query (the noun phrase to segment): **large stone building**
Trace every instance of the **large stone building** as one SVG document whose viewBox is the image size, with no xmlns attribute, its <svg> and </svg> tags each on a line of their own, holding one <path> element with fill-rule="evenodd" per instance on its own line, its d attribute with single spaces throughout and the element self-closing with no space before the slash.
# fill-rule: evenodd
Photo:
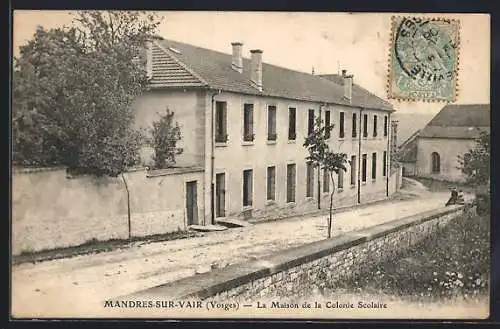
<svg viewBox="0 0 500 329">
<path fill-rule="evenodd" d="M 463 181 L 464 177 L 459 168 L 458 156 L 467 152 L 475 146 L 475 140 L 481 131 L 490 131 L 490 104 L 465 104 L 463 105 L 446 105 L 422 130 L 417 132 L 400 146 L 400 159 L 403 164 L 403 174 L 409 176 L 416 176 L 449 181 Z"/>
<path fill-rule="evenodd" d="M 336 177 L 338 190 L 335 195 L 335 206 L 346 206 L 385 198 L 391 193 L 388 170 L 389 165 L 391 114 L 394 110 L 390 104 L 353 83 L 353 76 L 346 73 L 322 76 L 295 71 L 262 62 L 263 50 L 251 50 L 249 59 L 243 57 L 243 44 L 236 42 L 232 44 L 232 55 L 163 39 L 151 41 L 147 56 L 147 66 L 151 89 L 135 102 L 137 126 L 146 127 L 157 118 L 157 113 L 168 108 L 175 112 L 175 119 L 181 124 L 182 138 L 180 145 L 185 151 L 177 157 L 177 165 L 204 168 L 204 181 L 186 182 L 186 191 L 171 191 L 186 195 L 188 224 L 214 224 L 218 218 L 254 218 L 305 213 L 318 209 L 318 193 L 322 208 L 326 206 L 331 187 L 327 176 L 312 169 L 306 162 L 307 152 L 303 146 L 304 138 L 313 128 L 315 116 L 321 115 L 324 121 L 336 124 L 330 135 L 329 142 L 334 149 L 347 154 L 351 164 L 346 172 Z"/>
</svg>

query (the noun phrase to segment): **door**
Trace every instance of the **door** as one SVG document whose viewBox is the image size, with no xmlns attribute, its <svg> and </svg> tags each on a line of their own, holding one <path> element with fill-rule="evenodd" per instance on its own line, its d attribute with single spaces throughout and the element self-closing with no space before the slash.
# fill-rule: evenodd
<svg viewBox="0 0 500 329">
<path fill-rule="evenodd" d="M 186 201 L 187 221 L 187 225 L 191 225 L 196 224 L 198 220 L 197 197 L 197 183 L 196 181 L 186 182 Z"/>
<path fill-rule="evenodd" d="M 223 173 L 218 173 L 220 174 L 216 174 L 216 217 L 225 217 L 225 174 Z"/>
</svg>

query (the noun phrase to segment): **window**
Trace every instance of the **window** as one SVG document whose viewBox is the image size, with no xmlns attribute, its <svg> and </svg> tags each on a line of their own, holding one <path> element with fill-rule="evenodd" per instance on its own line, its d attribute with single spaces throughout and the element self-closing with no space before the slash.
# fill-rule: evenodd
<svg viewBox="0 0 500 329">
<path fill-rule="evenodd" d="M 350 167 L 351 165 L 350 180 L 350 184 L 353 186 L 357 185 L 356 184 L 356 169 L 357 167 L 356 156 L 351 156 Z"/>
<path fill-rule="evenodd" d="M 215 118 L 216 122 L 215 124 L 216 128 L 215 137 L 215 141 L 221 143 L 227 142 L 227 103 L 225 102 L 218 102 L 220 101 L 216 102 L 216 111 Z"/>
<path fill-rule="evenodd" d="M 326 110 L 325 113 L 325 138 L 328 139 L 330 138 L 331 134 L 331 128 L 329 127 L 331 124 L 331 112 L 328 110 Z"/>
<path fill-rule="evenodd" d="M 372 180 L 375 180 L 376 178 L 376 165 L 377 159 L 377 155 L 374 151 L 374 153 L 372 153 Z"/>
<path fill-rule="evenodd" d="M 243 140 L 246 141 L 253 141 L 254 139 L 253 126 L 253 104 L 244 104 L 244 121 Z"/>
<path fill-rule="evenodd" d="M 253 174 L 251 169 L 249 169 L 243 171 L 243 206 L 251 206 L 252 204 L 252 193 L 253 189 L 252 184 L 252 174 Z"/>
<path fill-rule="evenodd" d="M 314 109 L 309 109 L 308 114 L 308 135 L 310 135 L 314 130 Z"/>
<path fill-rule="evenodd" d="M 306 168 L 306 180 L 307 184 L 306 189 L 306 197 L 311 197 L 313 196 L 314 182 L 314 168 L 312 164 L 313 163 L 307 163 Z"/>
<path fill-rule="evenodd" d="M 328 170 L 323 170 L 323 192 L 325 193 L 329 192 L 330 180 L 330 174 Z"/>
<path fill-rule="evenodd" d="M 366 182 L 366 180 L 367 174 L 366 176 L 367 170 L 367 156 L 368 155 L 364 154 L 362 156 L 362 172 L 361 179 L 362 177 L 362 182 Z"/>
<path fill-rule="evenodd" d="M 344 124 L 344 119 L 345 115 L 344 112 L 340 112 L 339 121 L 339 138 L 343 138 L 345 137 Z"/>
<path fill-rule="evenodd" d="M 338 189 L 343 189 L 344 176 L 344 172 L 343 169 L 339 169 L 338 176 Z"/>
<path fill-rule="evenodd" d="M 377 127 L 377 115 L 374 115 L 373 122 L 373 137 L 377 137 L 378 130 Z"/>
<path fill-rule="evenodd" d="M 269 166 L 271 167 L 267 167 L 267 200 L 275 200 L 275 191 L 276 171 L 276 167 L 274 166 Z"/>
<path fill-rule="evenodd" d="M 296 138 L 296 108 L 290 107 L 289 110 L 288 136 L 288 140 L 295 140 Z"/>
<path fill-rule="evenodd" d="M 388 116 L 384 116 L 384 137 L 388 135 Z"/>
<path fill-rule="evenodd" d="M 432 164 L 432 172 L 433 174 L 437 174 L 440 173 L 440 156 L 438 153 L 434 152 L 433 152 L 431 156 Z"/>
<path fill-rule="evenodd" d="M 384 151 L 383 154 L 383 161 L 382 176 L 385 177 L 387 173 L 387 151 Z"/>
<path fill-rule="evenodd" d="M 296 176 L 296 165 L 294 164 L 288 164 L 287 167 L 287 202 L 295 202 L 295 196 Z"/>
<path fill-rule="evenodd" d="M 216 217 L 225 217 L 225 174 L 223 173 L 219 173 L 217 174 L 216 175 L 216 184 L 215 188 L 216 192 Z"/>
<path fill-rule="evenodd" d="M 355 113 L 353 113 L 352 118 L 352 138 L 356 138 L 357 136 L 357 114 Z"/>
<path fill-rule="evenodd" d="M 363 137 L 367 138 L 366 137 L 368 136 L 368 115 L 366 114 L 364 114 L 363 121 Z"/>
<path fill-rule="evenodd" d="M 277 140 L 276 125 L 276 106 L 268 106 L 268 140 L 273 141 Z"/>
</svg>

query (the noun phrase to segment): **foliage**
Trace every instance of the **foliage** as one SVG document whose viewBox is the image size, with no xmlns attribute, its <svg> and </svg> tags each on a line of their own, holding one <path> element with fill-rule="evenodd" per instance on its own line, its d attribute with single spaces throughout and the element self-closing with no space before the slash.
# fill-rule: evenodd
<svg viewBox="0 0 500 329">
<path fill-rule="evenodd" d="M 147 38 L 151 37 L 160 23 L 154 16 L 138 12 L 92 11 L 77 12 L 72 26 L 47 30 L 38 27 L 32 39 L 20 49 L 20 56 L 14 59 L 13 92 L 13 161 L 15 165 L 30 166 L 42 166 L 65 165 L 73 172 L 116 176 L 138 161 L 138 153 L 141 143 L 141 134 L 132 127 L 134 118 L 131 106 L 133 100 L 147 88 L 146 72 L 133 61 Z"/>
<path fill-rule="evenodd" d="M 490 174 L 490 135 L 488 132 L 482 131 L 476 141 L 475 148 L 470 150 L 466 153 L 458 156 L 459 168 L 466 175 L 468 183 L 476 186 L 489 184 Z"/>
<path fill-rule="evenodd" d="M 395 256 L 381 262 L 378 258 L 371 260 L 376 264 L 349 280 L 341 281 L 335 288 L 338 294 L 338 288 L 368 293 L 392 295 L 415 301 L 424 301 L 463 298 L 463 299 L 478 298 L 488 294 L 490 267 L 490 216 L 463 215 L 455 218 L 440 232 L 433 236 L 430 236 L 403 252 L 398 252 Z"/>
<path fill-rule="evenodd" d="M 324 126 L 321 117 L 316 117 L 313 132 L 306 137 L 303 145 L 307 150 L 309 154 L 305 160 L 315 168 L 326 170 L 330 175 L 332 185 L 330 197 L 330 203 L 328 223 L 328 238 L 331 238 L 331 233 L 333 214 L 332 212 L 333 208 L 333 196 L 335 192 L 335 182 L 333 174 L 334 173 L 338 174 L 340 170 L 347 171 L 346 165 L 347 163 L 347 154 L 343 153 L 338 153 L 331 150 L 326 137 L 328 132 L 334 127 L 334 125 Z"/>
<path fill-rule="evenodd" d="M 491 209 L 491 196 L 489 186 L 485 185 L 482 185 L 475 189 L 475 203 L 477 210 L 478 215 L 483 215 L 489 213 Z"/>
<path fill-rule="evenodd" d="M 181 131 L 178 123 L 174 121 L 174 113 L 167 108 L 165 114 L 159 114 L 160 118 L 154 122 L 150 131 L 151 137 L 149 141 L 150 146 L 154 149 L 153 163 L 154 169 L 159 169 L 164 168 L 174 163 L 175 163 L 175 156 L 180 155 L 183 151 L 183 149 L 176 146 L 177 142 L 181 139 Z"/>
</svg>

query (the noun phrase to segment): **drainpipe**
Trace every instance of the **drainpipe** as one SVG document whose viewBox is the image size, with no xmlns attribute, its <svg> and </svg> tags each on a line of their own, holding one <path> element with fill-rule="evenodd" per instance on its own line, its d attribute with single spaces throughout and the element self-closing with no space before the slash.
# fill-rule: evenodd
<svg viewBox="0 0 500 329">
<path fill-rule="evenodd" d="M 211 190 L 210 198 L 211 220 L 211 224 L 215 224 L 215 184 L 214 179 L 215 181 L 214 173 L 215 173 L 214 169 L 215 155 L 215 133 L 214 129 L 215 117 L 214 119 L 215 113 L 215 97 L 221 93 L 221 90 L 219 90 L 211 95 L 211 126 L 210 130 L 211 142 L 211 164 L 210 168 Z"/>
<path fill-rule="evenodd" d="M 386 160 L 385 158 L 386 164 L 386 169 L 385 167 L 386 173 L 386 197 L 389 197 L 389 178 L 390 170 L 391 168 L 389 159 L 391 158 L 391 153 L 392 153 L 390 141 L 392 136 L 390 127 L 390 119 L 391 113 L 388 113 L 387 126 L 387 145 Z"/>
<path fill-rule="evenodd" d="M 361 108 L 359 112 L 359 125 L 358 146 L 358 181 L 357 196 L 357 200 L 358 204 L 361 203 L 361 170 L 362 170 L 361 166 L 362 162 L 361 155 L 361 149 L 362 129 L 362 124 L 363 108 Z"/>
</svg>

